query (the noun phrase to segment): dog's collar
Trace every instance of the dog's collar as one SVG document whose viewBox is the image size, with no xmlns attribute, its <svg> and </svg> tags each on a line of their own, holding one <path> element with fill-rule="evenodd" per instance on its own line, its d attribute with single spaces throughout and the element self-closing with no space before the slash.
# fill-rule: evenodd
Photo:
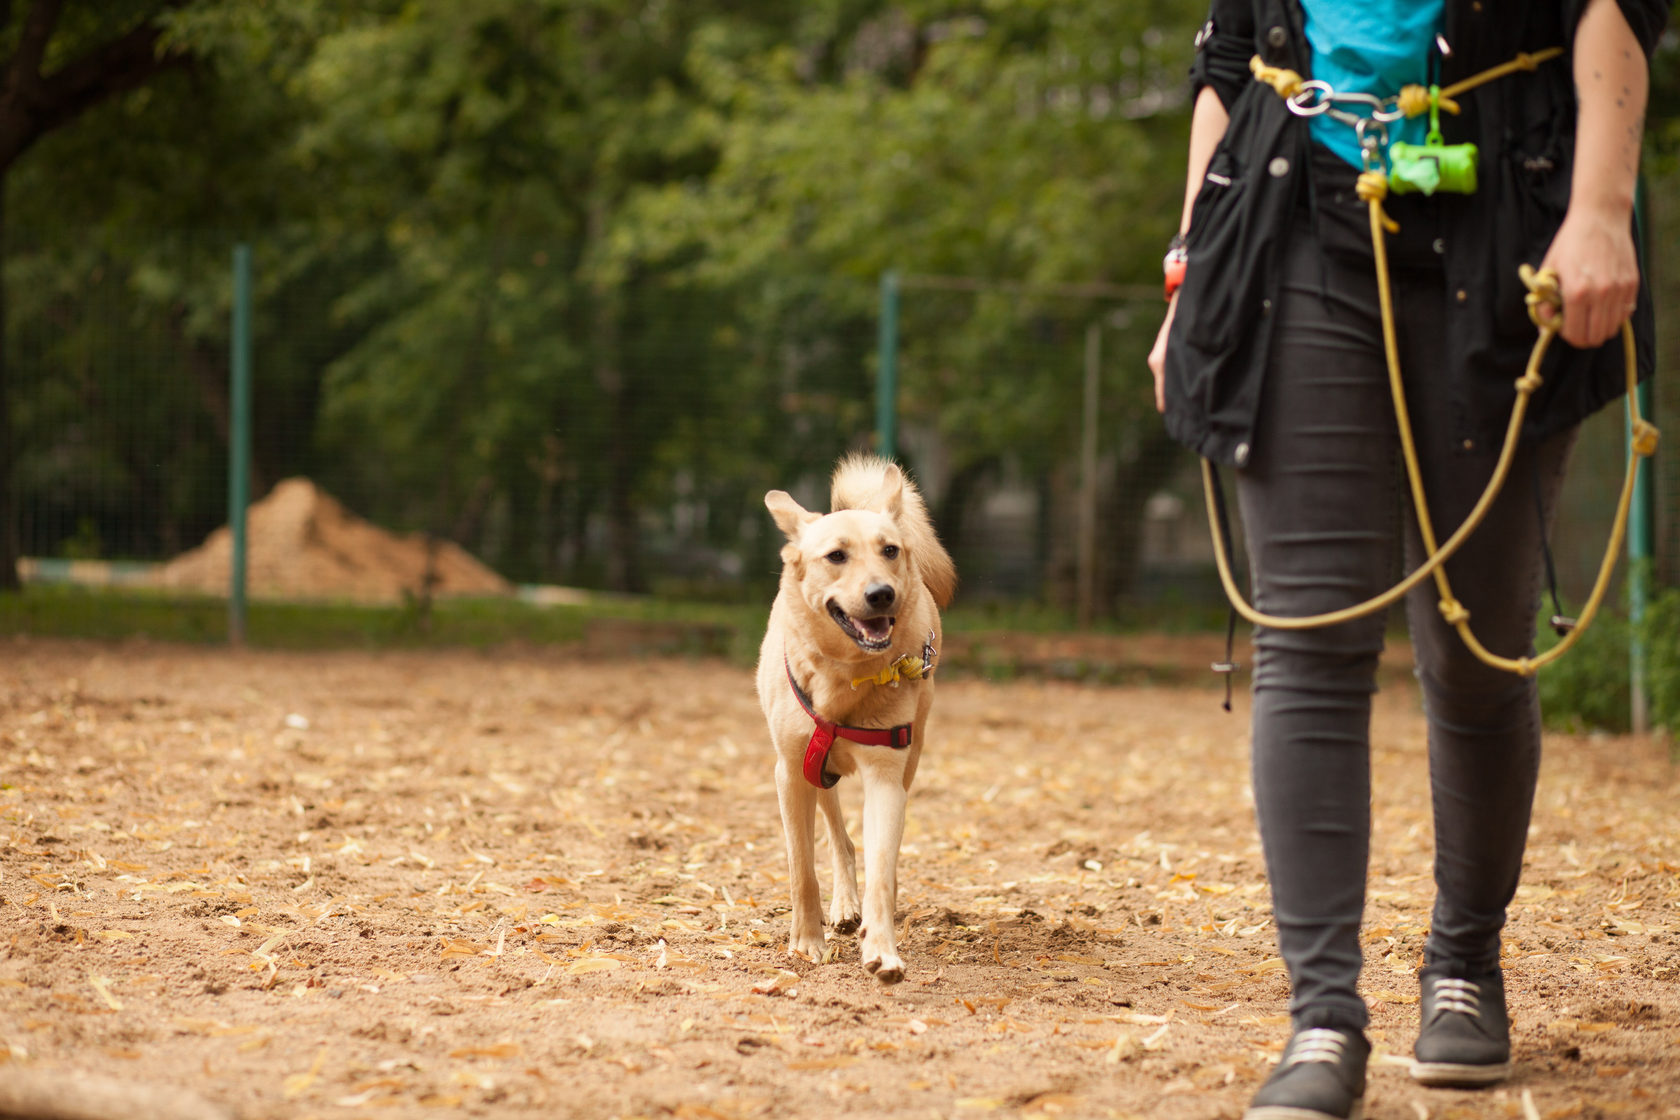
<svg viewBox="0 0 1680 1120">
<path fill-rule="evenodd" d="M 894 749 L 905 749 L 912 744 L 912 724 L 903 724 L 888 728 L 862 728 L 838 724 L 822 717 L 814 709 L 810 695 L 799 685 L 792 672 L 790 663 L 784 657 L 784 665 L 790 686 L 801 707 L 816 725 L 808 744 L 803 764 L 803 774 L 812 785 L 824 789 L 833 788 L 840 776 L 828 770 L 826 765 L 834 739 L 841 738 L 864 745 L 888 746 Z"/>
</svg>

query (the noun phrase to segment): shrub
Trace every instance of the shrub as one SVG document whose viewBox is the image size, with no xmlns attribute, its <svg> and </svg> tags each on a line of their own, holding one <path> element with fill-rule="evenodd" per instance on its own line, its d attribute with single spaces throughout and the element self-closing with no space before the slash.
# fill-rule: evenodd
<svg viewBox="0 0 1680 1120">
<path fill-rule="evenodd" d="M 1665 728 L 1672 734 L 1680 734 L 1680 588 L 1667 588 L 1656 594 L 1649 603 L 1641 627 L 1646 653 L 1646 680 L 1650 719 L 1653 728 Z"/>
<path fill-rule="evenodd" d="M 1627 732 L 1630 722 L 1629 623 L 1624 615 L 1603 608 L 1577 643 L 1558 660 L 1538 671 L 1539 693 L 1546 727 L 1574 732 L 1596 729 L 1617 732 Z M 1559 640 L 1547 621 L 1549 610 L 1540 621 L 1537 648 L 1541 653 L 1557 644 Z"/>
</svg>

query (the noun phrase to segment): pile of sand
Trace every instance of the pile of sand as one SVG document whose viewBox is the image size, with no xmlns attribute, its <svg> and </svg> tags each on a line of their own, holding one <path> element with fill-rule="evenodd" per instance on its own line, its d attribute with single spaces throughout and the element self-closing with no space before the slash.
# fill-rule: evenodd
<svg viewBox="0 0 1680 1120">
<path fill-rule="evenodd" d="M 247 588 L 251 597 L 392 602 L 421 593 L 427 572 L 428 541 L 417 535 L 394 535 L 350 513 L 306 478 L 291 478 L 277 484 L 267 497 L 249 507 L 247 523 Z M 171 560 L 154 577 L 160 586 L 216 594 L 228 593 L 233 539 L 227 526 L 215 530 L 202 545 Z M 432 545 L 433 595 L 499 595 L 511 592 L 509 583 L 453 542 L 439 540 Z"/>
</svg>

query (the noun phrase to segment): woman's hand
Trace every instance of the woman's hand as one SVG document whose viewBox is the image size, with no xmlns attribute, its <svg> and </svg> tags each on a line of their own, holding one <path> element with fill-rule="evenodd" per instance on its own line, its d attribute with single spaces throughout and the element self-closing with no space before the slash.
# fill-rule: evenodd
<svg viewBox="0 0 1680 1120">
<path fill-rule="evenodd" d="M 1563 304 L 1562 338 L 1572 346 L 1583 349 L 1595 347 L 1614 337 L 1635 308 L 1641 280 L 1628 215 L 1618 207 L 1605 209 L 1589 205 L 1571 205 L 1541 265 L 1557 272 Z M 1547 306 L 1539 312 L 1543 321 L 1552 321 L 1553 311 Z"/>
<path fill-rule="evenodd" d="M 1561 336 L 1578 349 L 1598 346 L 1614 335 L 1636 306 L 1640 278 L 1631 227 L 1648 85 L 1647 63 L 1640 45 L 1615 0 L 1590 0 L 1577 26 L 1572 64 L 1578 104 L 1575 153 L 1568 210 L 1541 264 L 1556 271 L 1563 303 Z M 1543 321 L 1552 316 L 1542 309 Z"/>
<path fill-rule="evenodd" d="M 1158 412 L 1165 412 L 1164 384 L 1164 368 L 1167 340 L 1176 307 L 1178 296 L 1175 291 L 1168 304 L 1167 312 L 1148 357 L 1148 364 L 1153 374 L 1155 401 Z"/>
</svg>

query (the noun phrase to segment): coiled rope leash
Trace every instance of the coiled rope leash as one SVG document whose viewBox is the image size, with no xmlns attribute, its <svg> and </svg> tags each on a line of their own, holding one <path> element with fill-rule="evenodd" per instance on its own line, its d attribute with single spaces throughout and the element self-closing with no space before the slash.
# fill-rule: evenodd
<svg viewBox="0 0 1680 1120">
<path fill-rule="evenodd" d="M 1444 89 L 1407 86 L 1392 107 L 1371 95 L 1336 94 L 1326 83 L 1304 81 L 1295 72 L 1264 65 L 1257 55 L 1250 63 L 1256 79 L 1274 88 L 1300 116 L 1328 111 L 1355 124 L 1366 165 L 1357 182 L 1357 194 L 1368 203 L 1386 363 L 1402 454 L 1427 560 L 1387 591 L 1350 607 L 1311 616 L 1285 617 L 1260 612 L 1245 600 L 1232 575 L 1226 536 L 1221 530 L 1216 480 L 1211 462 L 1204 458 L 1201 467 L 1217 570 L 1232 608 L 1253 624 L 1286 630 L 1315 629 L 1357 619 L 1387 608 L 1431 575 L 1435 578 L 1442 614 L 1477 658 L 1493 667 L 1527 676 L 1562 656 L 1589 626 L 1607 591 L 1622 546 L 1639 460 L 1656 452 L 1659 430 L 1641 415 L 1637 399 L 1637 355 L 1631 320 L 1622 324 L 1631 440 L 1626 474 L 1606 551 L 1592 590 L 1576 625 L 1555 646 L 1537 657 L 1505 658 L 1486 649 L 1471 630 L 1469 610 L 1453 595 L 1444 565 L 1482 522 L 1506 479 L 1518 444 L 1529 401 L 1542 382 L 1539 370 L 1561 319 L 1541 320 L 1541 307 L 1562 311 L 1557 275 L 1551 270 L 1520 266 L 1529 313 L 1539 332 L 1523 375 L 1515 383 L 1516 395 L 1502 447 L 1489 482 L 1466 518 L 1445 542 L 1438 544 L 1428 510 L 1401 375 L 1384 234 L 1400 228 L 1382 209 L 1391 185 L 1381 165 L 1379 148 L 1386 140 L 1385 122 L 1440 110 L 1459 111 L 1453 97 L 1487 81 L 1535 66 L 1563 52 L 1557 48 L 1525 55 Z M 1357 117 L 1331 107 L 1336 100 L 1370 102 L 1377 108 L 1371 117 Z"/>
</svg>

